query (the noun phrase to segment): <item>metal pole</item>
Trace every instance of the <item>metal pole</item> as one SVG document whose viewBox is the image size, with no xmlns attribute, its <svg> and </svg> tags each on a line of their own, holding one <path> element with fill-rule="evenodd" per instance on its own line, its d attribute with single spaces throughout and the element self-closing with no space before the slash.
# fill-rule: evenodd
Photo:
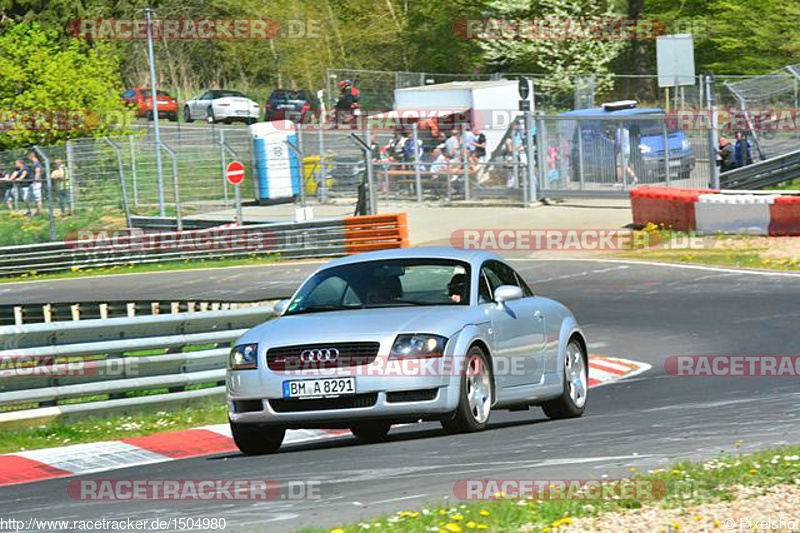
<svg viewBox="0 0 800 533">
<path fill-rule="evenodd" d="M 327 172 L 325 156 L 324 139 L 324 134 L 322 124 L 320 124 L 318 131 L 319 163 L 320 167 L 321 189 L 321 202 L 326 203 L 328 198 L 327 183 Z"/>
<path fill-rule="evenodd" d="M 469 185 L 470 178 L 469 169 L 468 150 L 465 144 L 461 149 L 462 151 L 462 160 L 464 184 L 464 198 L 467 202 L 470 198 L 470 183 Z M 466 126 L 462 125 L 462 129 L 461 138 L 463 143 L 464 136 L 467 130 Z"/>
<path fill-rule="evenodd" d="M 419 156 L 419 148 L 418 123 L 414 122 L 412 126 L 412 140 L 414 144 L 415 172 L 416 192 L 417 202 L 421 203 L 423 199 L 421 176 L 421 164 Z"/>
<path fill-rule="evenodd" d="M 117 157 L 121 196 L 126 219 L 127 227 L 130 228 L 132 227 L 131 215 L 127 195 L 124 179 L 124 175 L 123 164 L 120 145 L 105 136 L 103 140 L 115 150 Z"/>
<path fill-rule="evenodd" d="M 664 155 L 665 175 L 665 183 L 667 187 L 670 187 L 671 180 L 670 173 L 670 157 L 669 136 L 667 128 L 666 121 L 662 122 L 663 130 Z"/>
<path fill-rule="evenodd" d="M 66 143 L 67 165 L 67 173 L 70 184 L 70 212 L 75 214 L 75 203 L 76 205 L 75 197 L 76 185 L 74 177 L 74 155 L 72 142 L 68 140 Z"/>
<path fill-rule="evenodd" d="M 228 182 L 225 176 L 226 169 L 227 165 L 227 161 L 225 155 L 225 147 L 224 130 L 220 132 L 220 158 L 222 169 L 223 194 L 224 198 L 224 204 L 227 205 L 229 200 L 228 191 Z"/>
<path fill-rule="evenodd" d="M 129 135 L 129 141 L 131 157 L 132 182 L 133 188 L 133 194 L 134 208 L 139 206 L 138 194 L 137 175 L 137 171 L 135 149 L 135 144 L 133 139 L 133 135 Z"/>
<path fill-rule="evenodd" d="M 716 109 L 714 104 L 713 89 L 713 77 L 710 73 L 705 76 L 707 107 L 709 115 L 708 147 L 709 159 L 710 185 L 712 189 L 718 190 L 720 186 L 719 168 L 716 164 L 716 160 L 717 148 L 719 144 L 717 126 L 718 128 Z"/>
<path fill-rule="evenodd" d="M 154 54 L 153 50 L 151 16 L 151 8 L 145 8 L 146 20 L 147 41 L 149 64 L 151 83 L 151 94 L 153 110 L 153 119 L 156 161 L 157 183 L 158 191 L 159 213 L 162 218 L 166 215 L 165 210 L 163 182 L 163 172 L 160 146 L 161 146 L 157 103 L 156 76 Z M 180 215 L 177 216 L 180 224 Z"/>
<path fill-rule="evenodd" d="M 243 225 L 243 212 L 241 199 L 240 184 L 238 183 L 234 185 L 234 192 L 236 208 L 236 221 L 239 225 Z"/>
<path fill-rule="evenodd" d="M 52 181 L 50 174 L 50 166 L 49 159 L 39 146 L 34 146 L 34 150 L 45 163 L 45 169 L 48 197 L 49 223 L 49 233 L 51 242 L 56 240 L 56 232 L 54 214 L 54 203 Z"/>
<path fill-rule="evenodd" d="M 179 183 L 177 159 L 177 153 L 166 143 L 161 143 L 161 145 L 170 155 L 172 159 L 173 173 L 173 185 L 177 227 L 178 231 L 182 231 L 183 227 L 181 213 L 179 190 Z"/>
<path fill-rule="evenodd" d="M 579 176 L 579 185 L 580 191 L 584 189 L 585 182 L 584 169 L 584 154 L 582 136 L 582 121 L 579 120 L 577 124 L 578 128 L 578 152 L 579 160 L 578 164 Z"/>
<path fill-rule="evenodd" d="M 369 196 L 370 215 L 375 215 L 378 213 L 377 200 L 375 196 L 375 190 L 373 180 L 373 172 L 372 157 L 370 151 L 366 150 L 368 192 Z M 365 142 L 366 146 L 369 147 L 370 127 L 369 121 L 366 121 L 366 127 L 364 128 Z"/>
<path fill-rule="evenodd" d="M 526 173 L 529 190 L 528 197 L 529 201 L 533 202 L 537 201 L 538 197 L 537 185 L 535 177 L 533 164 L 534 160 L 533 131 L 533 122 L 532 111 L 525 111 L 525 124 L 526 134 L 525 138 L 527 158 L 528 163 Z M 537 127 L 537 134 L 541 134 L 540 129 Z M 540 144 L 539 151 L 542 151 L 540 136 Z"/>
</svg>

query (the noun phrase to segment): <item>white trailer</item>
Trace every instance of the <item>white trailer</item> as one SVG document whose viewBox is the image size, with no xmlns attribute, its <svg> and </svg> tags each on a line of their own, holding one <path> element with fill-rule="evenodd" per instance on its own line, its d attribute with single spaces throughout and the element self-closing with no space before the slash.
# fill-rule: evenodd
<svg viewBox="0 0 800 533">
<path fill-rule="evenodd" d="M 374 118 L 390 118 L 395 117 L 404 121 L 417 116 L 421 119 L 445 116 L 449 114 L 462 114 L 469 113 L 471 124 L 479 126 L 487 138 L 487 154 L 493 154 L 498 147 L 514 119 L 520 115 L 519 106 L 518 80 L 496 80 L 494 81 L 475 81 L 453 82 L 394 90 L 395 110 Z M 532 102 L 532 94 L 527 99 Z"/>
</svg>

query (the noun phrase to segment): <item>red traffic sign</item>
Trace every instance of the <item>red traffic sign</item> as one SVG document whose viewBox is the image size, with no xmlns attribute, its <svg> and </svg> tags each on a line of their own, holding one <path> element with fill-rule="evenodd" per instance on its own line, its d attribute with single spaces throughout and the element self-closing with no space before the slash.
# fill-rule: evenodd
<svg viewBox="0 0 800 533">
<path fill-rule="evenodd" d="M 238 161 L 233 161 L 226 166 L 225 176 L 229 183 L 236 185 L 242 182 L 245 176 L 245 172 L 244 167 L 242 163 Z"/>
</svg>

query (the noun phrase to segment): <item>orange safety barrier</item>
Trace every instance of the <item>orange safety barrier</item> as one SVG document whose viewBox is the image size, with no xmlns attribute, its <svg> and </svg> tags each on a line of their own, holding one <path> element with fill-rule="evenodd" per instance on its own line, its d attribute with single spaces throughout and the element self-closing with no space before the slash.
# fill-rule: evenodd
<svg viewBox="0 0 800 533">
<path fill-rule="evenodd" d="M 800 197 L 796 196 L 777 197 L 772 205 L 770 205 L 770 222 L 768 232 L 769 236 L 800 236 Z"/>
<path fill-rule="evenodd" d="M 682 231 L 692 231 L 696 229 L 695 204 L 700 194 L 715 192 L 697 189 L 676 189 L 663 187 L 643 186 L 633 189 L 630 194 L 633 216 L 633 223 L 640 226 L 644 226 L 651 222 L 655 224 L 659 224 L 671 229 Z"/>
<path fill-rule="evenodd" d="M 348 217 L 344 219 L 344 235 L 347 252 L 353 254 L 362 252 L 397 248 L 408 247 L 409 242 L 407 216 L 404 212 L 395 214 L 375 215 Z"/>
</svg>

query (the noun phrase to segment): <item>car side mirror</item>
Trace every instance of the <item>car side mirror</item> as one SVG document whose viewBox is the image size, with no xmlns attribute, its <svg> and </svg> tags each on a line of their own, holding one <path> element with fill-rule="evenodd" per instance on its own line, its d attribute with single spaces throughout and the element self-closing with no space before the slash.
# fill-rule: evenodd
<svg viewBox="0 0 800 533">
<path fill-rule="evenodd" d="M 277 316 L 281 316 L 286 310 L 291 299 L 284 299 L 276 303 L 273 308 L 274 314 Z"/>
<path fill-rule="evenodd" d="M 509 301 L 521 299 L 523 296 L 522 290 L 520 287 L 511 285 L 503 285 L 494 290 L 494 298 L 497 303 L 503 303 Z"/>
</svg>

